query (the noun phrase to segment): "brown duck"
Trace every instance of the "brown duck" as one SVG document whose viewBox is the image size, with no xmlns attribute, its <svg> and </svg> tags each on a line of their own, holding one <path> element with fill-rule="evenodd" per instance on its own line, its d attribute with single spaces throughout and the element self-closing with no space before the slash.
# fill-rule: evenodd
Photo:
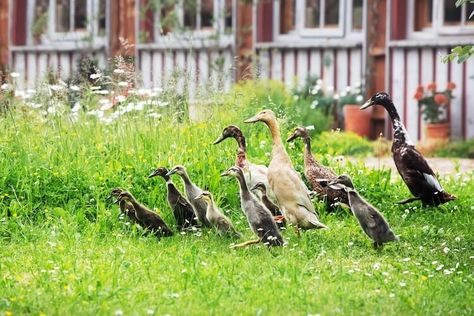
<svg viewBox="0 0 474 316">
<path fill-rule="evenodd" d="M 316 160 L 311 151 L 311 138 L 306 128 L 302 127 L 297 127 L 294 132 L 287 140 L 288 143 L 298 138 L 301 138 L 304 144 L 304 173 L 306 178 L 320 199 L 325 199 L 331 207 L 336 203 L 341 202 L 348 205 L 348 200 L 347 193 L 343 190 L 335 190 L 327 186 L 325 186 L 318 180 L 322 179 L 333 180 L 337 178 L 336 173 Z"/>
</svg>

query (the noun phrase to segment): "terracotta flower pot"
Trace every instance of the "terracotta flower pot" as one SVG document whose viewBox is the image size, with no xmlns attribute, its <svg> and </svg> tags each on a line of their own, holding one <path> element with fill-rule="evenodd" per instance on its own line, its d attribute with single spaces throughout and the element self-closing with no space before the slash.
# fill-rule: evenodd
<svg viewBox="0 0 474 316">
<path fill-rule="evenodd" d="M 345 105 L 343 109 L 344 117 L 344 127 L 345 131 L 350 131 L 364 137 L 369 137 L 371 133 L 371 123 L 372 111 L 368 110 L 360 110 L 360 105 Z"/>
<path fill-rule="evenodd" d="M 426 126 L 426 138 L 429 139 L 449 139 L 450 133 L 450 124 L 448 123 L 427 123 Z"/>
</svg>

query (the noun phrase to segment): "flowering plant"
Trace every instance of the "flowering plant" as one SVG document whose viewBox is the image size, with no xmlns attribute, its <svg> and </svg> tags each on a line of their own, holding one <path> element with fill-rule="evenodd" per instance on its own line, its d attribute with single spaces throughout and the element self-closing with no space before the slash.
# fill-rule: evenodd
<svg viewBox="0 0 474 316">
<path fill-rule="evenodd" d="M 437 87 L 436 83 L 431 83 L 426 86 L 426 90 L 422 85 L 418 86 L 416 91 L 414 97 L 418 102 L 418 106 L 421 108 L 424 118 L 424 120 L 430 123 L 442 123 L 446 121 L 445 112 L 446 107 L 451 99 L 454 98 L 452 92 L 456 86 L 453 82 L 448 82 L 445 91 L 437 91 Z"/>
</svg>

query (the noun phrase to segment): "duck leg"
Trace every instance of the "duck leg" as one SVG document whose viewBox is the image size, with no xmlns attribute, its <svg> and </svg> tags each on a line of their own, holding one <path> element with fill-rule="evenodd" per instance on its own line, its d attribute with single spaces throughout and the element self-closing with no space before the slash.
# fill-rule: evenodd
<svg viewBox="0 0 474 316">
<path fill-rule="evenodd" d="M 398 205 L 410 203 L 421 199 L 418 197 L 414 197 L 412 198 L 408 198 L 398 202 L 395 204 L 400 204 Z"/>
<path fill-rule="evenodd" d="M 293 227 L 295 227 L 295 233 L 299 239 L 301 236 L 300 232 L 301 234 L 301 230 L 297 225 Z"/>
<path fill-rule="evenodd" d="M 274 222 L 281 223 L 285 222 L 285 217 L 282 215 L 277 215 L 279 216 L 275 216 L 272 218 L 276 221 Z"/>
<path fill-rule="evenodd" d="M 243 248 L 250 245 L 260 243 L 261 241 L 261 239 L 257 239 L 253 240 L 250 240 L 239 244 L 233 245 L 229 247 L 230 249 L 239 248 Z"/>
</svg>

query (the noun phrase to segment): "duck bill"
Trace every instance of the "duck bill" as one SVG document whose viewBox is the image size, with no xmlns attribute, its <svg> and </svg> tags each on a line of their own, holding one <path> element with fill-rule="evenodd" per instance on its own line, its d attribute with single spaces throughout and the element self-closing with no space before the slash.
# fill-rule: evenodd
<svg viewBox="0 0 474 316">
<path fill-rule="evenodd" d="M 297 138 L 299 136 L 295 133 L 293 134 L 285 141 L 290 142 L 291 142 Z"/>
<path fill-rule="evenodd" d="M 256 116 L 249 118 L 245 120 L 244 119 L 244 123 L 254 123 L 259 121 L 259 118 Z"/>
<path fill-rule="evenodd" d="M 202 194 L 194 198 L 195 201 L 199 200 L 204 196 Z"/>
<path fill-rule="evenodd" d="M 169 177 L 170 176 L 176 173 L 178 171 L 176 169 L 172 169 L 172 170 L 168 172 L 165 176 Z"/>
<path fill-rule="evenodd" d="M 335 190 L 346 190 L 346 186 L 343 185 L 338 183 L 329 183 L 328 187 Z"/>
<path fill-rule="evenodd" d="M 213 142 L 214 145 L 218 144 L 224 140 L 226 138 L 222 136 L 221 136 Z"/>
<path fill-rule="evenodd" d="M 149 177 L 147 178 L 152 178 L 158 175 L 157 172 L 159 170 L 155 170 L 147 176 Z"/>
<path fill-rule="evenodd" d="M 228 171 L 226 171 L 220 174 L 221 177 L 225 177 L 230 175 Z"/>
<path fill-rule="evenodd" d="M 373 102 L 369 99 L 368 101 L 363 104 L 360 108 L 360 110 L 363 110 L 373 105 Z"/>
<path fill-rule="evenodd" d="M 329 179 L 319 178 L 321 179 L 316 179 L 316 183 L 317 181 L 321 186 L 325 187 L 329 185 L 331 181 Z"/>
</svg>

